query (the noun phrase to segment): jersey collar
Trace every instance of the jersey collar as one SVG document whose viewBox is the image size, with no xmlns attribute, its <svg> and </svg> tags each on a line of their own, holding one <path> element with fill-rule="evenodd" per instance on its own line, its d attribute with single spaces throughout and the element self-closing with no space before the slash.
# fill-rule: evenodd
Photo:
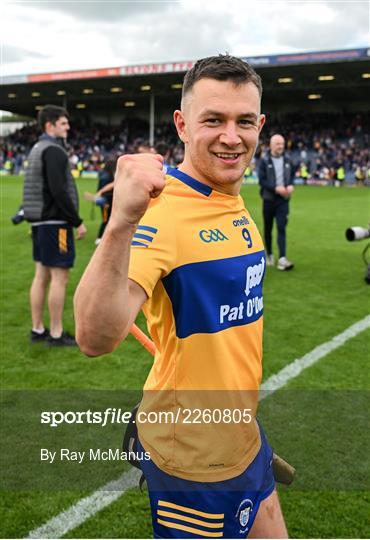
<svg viewBox="0 0 370 540">
<path fill-rule="evenodd" d="M 170 175 L 176 178 L 187 185 L 191 188 L 200 193 L 206 196 L 210 196 L 212 192 L 212 188 L 207 185 L 202 183 L 176 168 L 168 167 L 166 174 Z"/>
</svg>

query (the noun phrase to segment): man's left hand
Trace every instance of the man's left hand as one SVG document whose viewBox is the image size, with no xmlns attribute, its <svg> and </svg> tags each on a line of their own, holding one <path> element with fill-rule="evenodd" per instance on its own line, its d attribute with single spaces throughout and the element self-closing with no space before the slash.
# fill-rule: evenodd
<svg viewBox="0 0 370 540">
<path fill-rule="evenodd" d="M 79 227 L 77 229 L 77 240 L 79 240 L 83 238 L 86 234 L 87 233 L 87 229 L 83 223 L 81 223 Z"/>
</svg>

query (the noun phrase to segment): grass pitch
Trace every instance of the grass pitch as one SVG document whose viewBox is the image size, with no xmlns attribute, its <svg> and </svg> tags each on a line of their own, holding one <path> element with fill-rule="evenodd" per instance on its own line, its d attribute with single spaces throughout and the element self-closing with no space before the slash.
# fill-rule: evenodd
<svg viewBox="0 0 370 540">
<path fill-rule="evenodd" d="M 260 416 L 272 445 L 298 468 L 296 485 L 279 490 L 290 535 L 297 538 L 370 537 L 368 514 L 370 502 L 370 488 L 367 482 L 369 436 L 365 426 L 369 392 L 369 331 L 365 331 L 328 355 L 288 384 L 285 389 L 261 403 Z M 363 281 L 364 269 L 361 253 L 367 242 L 349 243 L 344 238 L 344 230 L 351 225 L 365 225 L 369 220 L 369 191 L 365 189 L 302 187 L 297 188 L 292 201 L 288 235 L 288 256 L 296 265 L 294 271 L 285 273 L 268 267 L 264 292 L 265 331 L 264 338 L 264 380 L 367 315 L 369 311 L 369 288 Z M 28 293 L 33 273 L 29 227 L 25 223 L 15 226 L 9 221 L 21 202 L 22 180 L 16 177 L 2 177 L 2 234 L 1 238 L 2 272 L 2 323 L 1 336 L 2 354 L 1 377 L 3 390 L 86 390 L 91 389 L 127 391 L 141 388 L 151 365 L 151 356 L 131 337 L 112 354 L 89 360 L 76 350 L 52 350 L 29 345 L 30 317 L 28 303 Z M 23 537 L 84 496 L 88 491 L 49 491 L 3 491 L 1 495 L 0 537 Z M 146 494 L 134 488 L 114 503 L 67 534 L 68 538 L 143 538 L 151 536 L 150 513 Z M 81 213 L 88 228 L 87 238 L 77 243 L 77 260 L 70 279 L 64 319 L 66 329 L 73 331 L 72 295 L 94 248 L 94 241 L 100 218 L 97 207 L 93 220 L 91 205 L 81 199 Z M 261 229 L 261 203 L 256 185 L 241 190 L 248 209 Z M 95 181 L 78 180 L 79 192 L 95 190 Z M 143 317 L 139 317 L 139 324 L 144 327 Z"/>
</svg>

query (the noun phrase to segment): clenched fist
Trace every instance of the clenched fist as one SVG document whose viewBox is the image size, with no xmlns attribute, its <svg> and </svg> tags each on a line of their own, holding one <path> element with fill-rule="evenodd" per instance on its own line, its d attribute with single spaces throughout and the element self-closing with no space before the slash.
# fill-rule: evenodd
<svg viewBox="0 0 370 540">
<path fill-rule="evenodd" d="M 286 199 L 289 199 L 292 194 L 294 190 L 294 187 L 291 185 L 286 186 L 288 187 L 282 186 L 276 186 L 275 191 L 275 192 L 281 196 Z"/>
<path fill-rule="evenodd" d="M 114 182 L 114 186 L 112 212 L 110 220 L 115 226 L 136 225 L 145 213 L 151 199 L 159 196 L 165 185 L 165 174 L 163 171 L 163 157 L 158 154 L 148 154 L 142 154 L 126 155 L 122 156 L 118 159 Z"/>
</svg>

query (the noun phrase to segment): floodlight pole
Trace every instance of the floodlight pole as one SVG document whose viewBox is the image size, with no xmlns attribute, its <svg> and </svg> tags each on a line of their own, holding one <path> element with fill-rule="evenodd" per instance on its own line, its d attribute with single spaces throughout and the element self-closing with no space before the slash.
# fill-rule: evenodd
<svg viewBox="0 0 370 540">
<path fill-rule="evenodd" d="M 149 140 L 150 146 L 154 146 L 154 138 L 155 118 L 155 96 L 153 92 L 150 95 L 150 102 L 149 123 Z"/>
</svg>

